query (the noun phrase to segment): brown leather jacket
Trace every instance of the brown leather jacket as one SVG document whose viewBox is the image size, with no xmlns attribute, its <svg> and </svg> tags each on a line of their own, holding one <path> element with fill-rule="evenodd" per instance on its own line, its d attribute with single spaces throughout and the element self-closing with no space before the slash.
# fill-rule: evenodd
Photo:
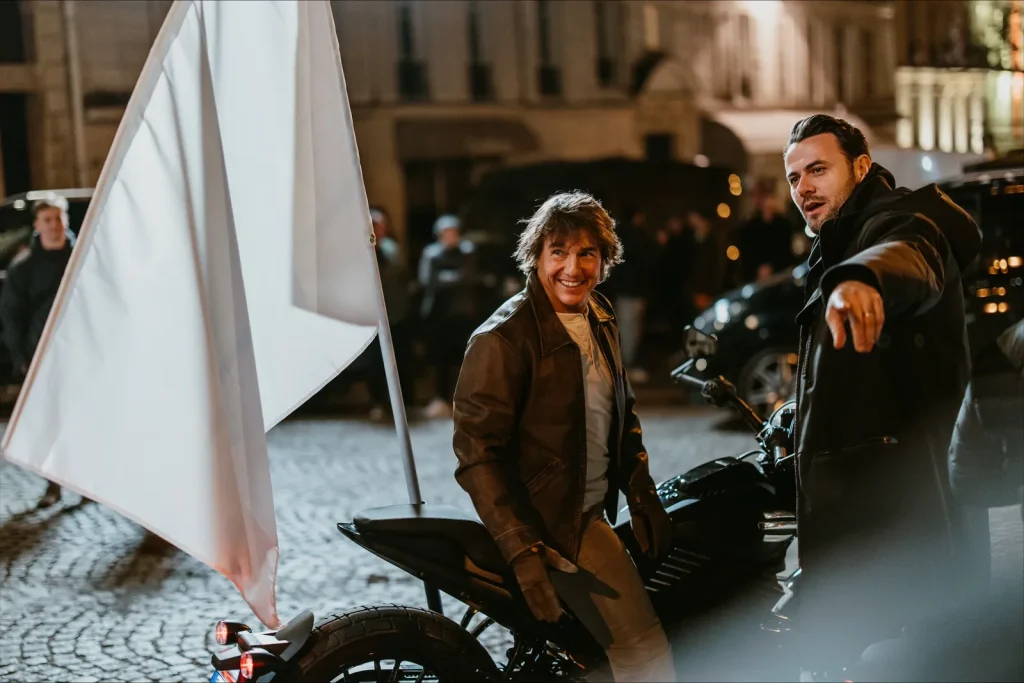
<svg viewBox="0 0 1024 683">
<path fill-rule="evenodd" d="M 454 397 L 454 449 L 459 461 L 455 478 L 471 497 L 481 519 L 508 561 L 533 545 L 541 542 L 576 562 L 581 539 L 587 449 L 585 403 L 580 352 L 555 313 L 535 274 L 530 276 L 526 289 L 505 302 L 470 338 Z M 622 367 L 617 328 L 611 306 L 603 294 L 591 294 L 589 320 L 614 377 L 614 406 L 609 437 L 609 490 L 604 507 L 614 523 L 621 489 L 631 509 L 659 504 L 650 474 L 639 421 L 634 409 L 635 399 Z"/>
</svg>

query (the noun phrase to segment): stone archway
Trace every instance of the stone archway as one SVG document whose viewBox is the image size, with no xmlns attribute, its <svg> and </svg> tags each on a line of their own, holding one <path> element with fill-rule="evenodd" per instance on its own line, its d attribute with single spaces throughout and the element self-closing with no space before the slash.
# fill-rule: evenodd
<svg viewBox="0 0 1024 683">
<path fill-rule="evenodd" d="M 680 94 L 691 97 L 696 94 L 696 80 L 689 65 L 672 55 L 663 55 L 650 70 L 643 84 L 642 93 L 649 95 L 664 93 Z"/>
<path fill-rule="evenodd" d="M 639 60 L 634 68 L 634 91 L 637 96 L 637 135 L 645 139 L 656 137 L 670 139 L 675 159 L 690 161 L 700 152 L 700 127 L 695 96 L 694 80 L 690 68 L 684 63 L 672 55 L 652 51 Z"/>
<path fill-rule="evenodd" d="M 705 156 L 712 165 L 730 168 L 736 173 L 743 177 L 748 172 L 750 164 L 749 155 L 743 142 L 732 129 L 705 115 L 701 115 L 700 122 L 701 154 Z"/>
</svg>

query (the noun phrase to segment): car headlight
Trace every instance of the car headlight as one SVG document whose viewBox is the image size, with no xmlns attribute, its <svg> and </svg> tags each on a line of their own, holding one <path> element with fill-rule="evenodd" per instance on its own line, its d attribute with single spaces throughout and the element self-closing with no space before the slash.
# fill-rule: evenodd
<svg viewBox="0 0 1024 683">
<path fill-rule="evenodd" d="M 748 307 L 747 303 L 742 300 L 729 300 L 724 298 L 715 302 L 711 307 L 700 314 L 694 321 L 694 327 L 701 331 L 721 330 L 727 325 L 742 318 Z"/>
<path fill-rule="evenodd" d="M 724 324 L 729 323 L 731 315 L 729 302 L 724 299 L 720 299 L 715 303 L 713 308 L 715 321 Z"/>
</svg>

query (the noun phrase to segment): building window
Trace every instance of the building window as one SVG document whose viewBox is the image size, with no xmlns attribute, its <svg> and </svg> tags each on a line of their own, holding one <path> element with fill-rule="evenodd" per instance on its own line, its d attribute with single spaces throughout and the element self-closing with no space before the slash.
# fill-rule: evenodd
<svg viewBox="0 0 1024 683">
<path fill-rule="evenodd" d="M 743 56 L 739 61 L 739 82 L 740 96 L 748 101 L 753 98 L 753 82 L 756 71 L 756 60 L 758 56 L 755 43 L 755 37 L 753 32 L 749 15 L 742 13 L 739 17 L 739 47 Z"/>
<path fill-rule="evenodd" d="M 862 29 L 860 33 L 860 43 L 859 47 L 863 58 L 863 77 L 864 79 L 862 93 L 863 99 L 867 100 L 874 96 L 876 90 L 875 85 L 875 81 L 877 77 L 876 68 L 876 51 L 877 47 L 875 39 L 875 34 L 869 30 Z"/>
<path fill-rule="evenodd" d="M 807 94 L 811 102 L 818 104 L 820 98 L 819 71 L 814 65 L 820 64 L 819 57 L 819 51 L 818 34 L 815 28 L 815 24 L 813 19 L 806 19 L 806 42 L 808 49 L 808 57 L 805 63 L 806 73 L 808 77 L 808 90 Z"/>
<path fill-rule="evenodd" d="M 615 84 L 616 77 L 616 65 L 613 55 L 612 38 L 611 31 L 618 24 L 610 14 L 612 8 L 607 0 L 594 0 L 595 24 L 597 47 L 597 75 L 598 83 L 603 87 L 609 87 Z"/>
<path fill-rule="evenodd" d="M 660 133 L 650 134 L 645 136 L 645 155 L 647 161 L 656 162 L 669 162 L 675 159 L 674 146 L 674 137 L 672 134 Z"/>
<path fill-rule="evenodd" d="M 716 64 L 714 80 L 715 94 L 718 99 L 725 100 L 731 100 L 735 94 L 734 83 L 736 79 L 738 58 L 737 53 L 735 26 L 734 22 L 735 16 L 731 14 L 716 15 L 715 30 L 715 60 Z M 718 28 L 718 20 L 722 26 Z"/>
<path fill-rule="evenodd" d="M 846 43 L 845 26 L 836 26 L 833 31 L 834 56 L 835 70 L 835 95 L 837 101 L 844 102 L 846 98 L 846 84 L 845 80 L 846 68 L 846 61 L 845 57 Z"/>
<path fill-rule="evenodd" d="M 554 63 L 552 52 L 551 7 L 551 0 L 536 0 L 537 14 L 538 46 L 539 52 L 539 89 L 542 96 L 559 96 L 561 92 L 561 82 L 559 69 Z"/>
<path fill-rule="evenodd" d="M 26 54 L 24 40 L 21 2 L 13 1 L 0 1 L 0 63 L 26 63 Z"/>
<path fill-rule="evenodd" d="M 470 0 L 469 4 L 468 25 L 468 38 L 470 59 L 469 74 L 471 95 L 474 101 L 490 101 L 494 98 L 491 66 L 486 60 L 483 53 L 481 37 L 481 9 L 479 0 Z"/>
<path fill-rule="evenodd" d="M 428 92 L 425 65 L 417 57 L 415 34 L 411 0 L 404 0 L 397 3 L 397 7 L 399 38 L 399 57 L 398 72 L 399 92 L 402 99 L 408 101 L 416 101 L 426 99 Z"/>
</svg>

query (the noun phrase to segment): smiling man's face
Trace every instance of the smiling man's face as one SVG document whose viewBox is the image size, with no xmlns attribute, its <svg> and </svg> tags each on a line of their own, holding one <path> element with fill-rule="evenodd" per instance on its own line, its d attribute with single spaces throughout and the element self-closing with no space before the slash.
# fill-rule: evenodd
<svg viewBox="0 0 1024 683">
<path fill-rule="evenodd" d="M 580 230 L 568 236 L 552 236 L 547 238 L 537 262 L 537 276 L 556 312 L 567 313 L 582 313 L 586 311 L 589 296 L 599 282 L 602 266 L 602 258 L 597 242 L 589 230 Z"/>
<path fill-rule="evenodd" d="M 872 160 L 865 154 L 850 162 L 835 136 L 829 132 L 807 138 L 790 146 L 784 157 L 786 172 L 792 198 L 810 228 L 816 233 L 826 221 L 835 217 L 870 168 Z"/>
</svg>

